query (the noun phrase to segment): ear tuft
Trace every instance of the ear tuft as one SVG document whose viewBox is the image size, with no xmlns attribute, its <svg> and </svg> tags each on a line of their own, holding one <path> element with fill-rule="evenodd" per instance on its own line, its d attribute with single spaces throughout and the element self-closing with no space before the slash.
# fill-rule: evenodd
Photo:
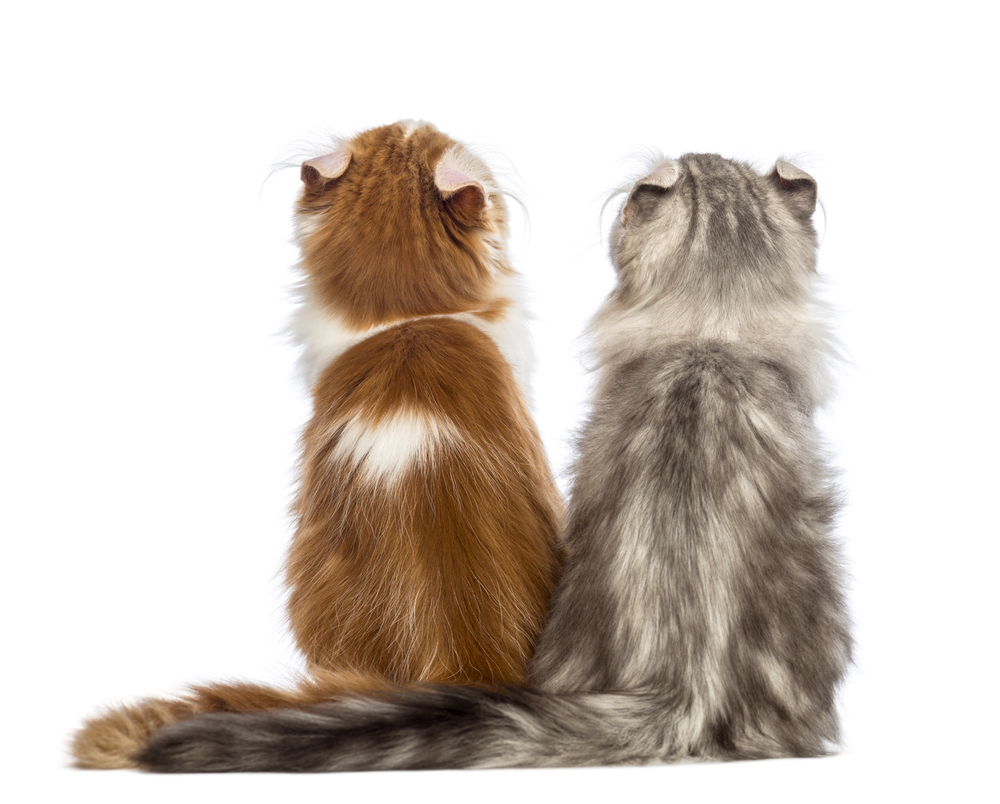
<svg viewBox="0 0 1000 804">
<path fill-rule="evenodd" d="M 814 178 L 807 173 L 788 162 L 778 159 L 771 173 L 767 177 L 798 213 L 804 217 L 810 217 L 816 209 L 818 191 L 817 184 Z"/>
<path fill-rule="evenodd" d="M 340 177 L 347 169 L 351 160 L 351 153 L 345 149 L 339 149 L 331 153 L 308 160 L 302 164 L 300 175 L 302 181 L 310 188 Z"/>
</svg>

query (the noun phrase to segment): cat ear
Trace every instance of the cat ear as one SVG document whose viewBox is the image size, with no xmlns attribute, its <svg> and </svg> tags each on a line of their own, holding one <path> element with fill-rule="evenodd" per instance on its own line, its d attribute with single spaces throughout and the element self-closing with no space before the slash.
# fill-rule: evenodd
<svg viewBox="0 0 1000 804">
<path fill-rule="evenodd" d="M 635 182 L 628 199 L 622 209 L 622 219 L 623 225 L 627 226 L 637 212 L 641 218 L 650 214 L 666 192 L 675 185 L 680 178 L 681 172 L 679 164 L 672 160 L 667 160 L 661 164 L 651 173 Z"/>
<path fill-rule="evenodd" d="M 482 221 L 484 214 L 489 207 L 489 195 L 486 185 L 468 170 L 456 164 L 445 156 L 437 165 L 434 178 L 436 186 L 441 194 L 446 206 L 459 220 L 468 225 L 473 225 Z"/>
<path fill-rule="evenodd" d="M 767 177 L 771 182 L 796 210 L 805 217 L 811 216 L 815 209 L 817 201 L 817 183 L 809 174 L 786 161 L 779 159 L 771 173 Z"/>
<path fill-rule="evenodd" d="M 312 188 L 339 177 L 345 172 L 351 160 L 351 153 L 345 149 L 339 149 L 331 153 L 305 161 L 301 167 L 300 178 L 307 187 Z"/>
<path fill-rule="evenodd" d="M 674 186 L 680 178 L 681 173 L 679 164 L 672 160 L 667 160 L 661 164 L 651 173 L 636 182 L 634 189 L 643 186 L 651 186 L 666 190 Z"/>
</svg>

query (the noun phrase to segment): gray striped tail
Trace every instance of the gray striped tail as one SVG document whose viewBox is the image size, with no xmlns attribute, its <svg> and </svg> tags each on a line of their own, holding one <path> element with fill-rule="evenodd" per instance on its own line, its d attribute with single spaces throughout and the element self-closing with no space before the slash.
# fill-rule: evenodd
<svg viewBox="0 0 1000 804">
<path fill-rule="evenodd" d="M 349 698 L 302 709 L 285 709 L 254 713 L 226 713 L 203 715 L 168 726 L 156 733 L 136 758 L 143 769 L 158 772 L 320 772 L 375 770 L 516 767 L 551 767 L 648 763 L 670 759 L 676 750 L 667 743 L 662 696 L 608 693 L 579 693 L 556 696 L 522 688 L 491 690 L 456 687 L 426 687 L 398 691 L 390 696 Z"/>
</svg>

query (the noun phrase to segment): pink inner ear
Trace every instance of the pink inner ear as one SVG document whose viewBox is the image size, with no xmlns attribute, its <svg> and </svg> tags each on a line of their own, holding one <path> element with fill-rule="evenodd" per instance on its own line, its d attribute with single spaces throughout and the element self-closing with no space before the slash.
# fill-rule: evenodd
<svg viewBox="0 0 1000 804">
<path fill-rule="evenodd" d="M 307 161 L 302 164 L 305 166 L 310 166 L 317 170 L 322 177 L 329 179 L 337 178 L 345 172 L 351 160 L 351 153 L 345 149 L 341 149 L 325 155 Z"/>
<path fill-rule="evenodd" d="M 479 187 L 485 196 L 485 190 L 480 182 L 464 173 L 455 167 L 450 165 L 443 165 L 438 168 L 435 177 L 435 182 L 438 188 L 446 196 L 452 194 L 465 187 L 474 186 Z"/>
</svg>

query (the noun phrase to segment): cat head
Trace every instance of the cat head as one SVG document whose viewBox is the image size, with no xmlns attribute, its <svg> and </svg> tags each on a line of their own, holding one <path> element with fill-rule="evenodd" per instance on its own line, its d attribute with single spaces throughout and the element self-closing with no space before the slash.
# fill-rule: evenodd
<svg viewBox="0 0 1000 804">
<path fill-rule="evenodd" d="M 300 168 L 303 187 L 296 211 L 298 237 L 303 256 L 302 262 L 314 299 L 361 327 L 414 316 L 462 312 L 479 303 L 505 266 L 506 210 L 490 170 L 473 153 L 429 124 L 410 120 L 369 130 L 339 143 L 331 152 L 305 161 Z"/>
<path fill-rule="evenodd" d="M 817 198 L 817 184 L 807 173 L 780 159 L 769 173 L 762 175 L 746 164 L 711 154 L 687 154 L 677 160 L 662 160 L 633 185 L 611 232 L 611 256 L 624 291 L 647 296 L 682 294 L 696 302 L 710 300 L 720 306 L 752 304 L 803 292 L 815 267 L 815 233 L 811 221 Z"/>
</svg>

